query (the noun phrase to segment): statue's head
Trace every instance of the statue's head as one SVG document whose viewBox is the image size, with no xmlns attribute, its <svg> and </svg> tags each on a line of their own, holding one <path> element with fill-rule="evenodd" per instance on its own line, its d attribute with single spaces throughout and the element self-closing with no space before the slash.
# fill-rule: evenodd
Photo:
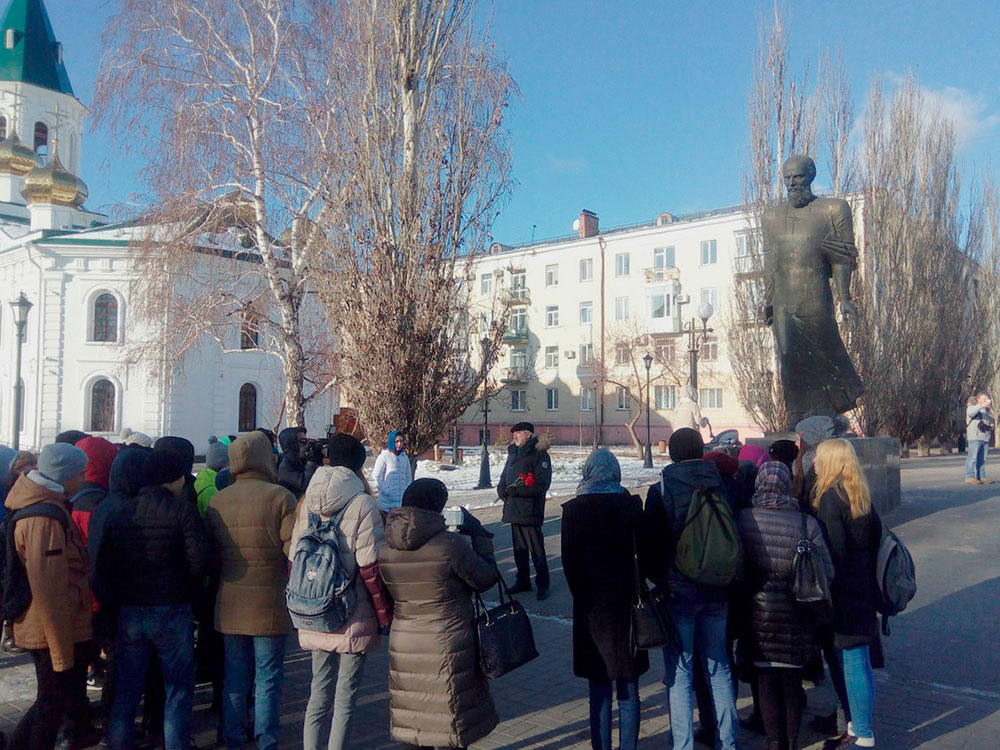
<svg viewBox="0 0 1000 750">
<path fill-rule="evenodd" d="M 787 190 L 790 204 L 798 208 L 803 207 L 813 200 L 814 196 L 811 190 L 811 185 L 816 175 L 816 169 L 814 161 L 807 155 L 795 155 L 787 159 L 782 166 L 782 177 Z"/>
</svg>

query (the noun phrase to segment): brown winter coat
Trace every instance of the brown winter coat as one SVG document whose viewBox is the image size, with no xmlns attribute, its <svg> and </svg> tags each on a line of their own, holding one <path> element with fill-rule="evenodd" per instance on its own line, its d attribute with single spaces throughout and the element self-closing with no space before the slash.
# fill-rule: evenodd
<svg viewBox="0 0 1000 750">
<path fill-rule="evenodd" d="M 266 435 L 256 432 L 240 438 L 229 447 L 230 468 L 236 482 L 213 496 L 206 518 L 220 566 L 220 581 L 215 610 L 215 626 L 220 633 L 233 635 L 274 636 L 289 633 L 290 622 L 285 603 L 285 589 L 288 577 L 288 553 L 294 520 L 295 498 L 289 491 L 276 484 L 275 458 Z"/>
<path fill-rule="evenodd" d="M 410 506 L 390 510 L 386 525 L 386 547 L 381 560 L 382 575 L 395 602 L 395 614 L 389 642 L 390 664 L 391 731 L 394 740 L 419 746 L 465 747 L 488 735 L 499 722 L 486 680 L 478 670 L 473 623 L 473 591 L 485 591 L 498 581 L 491 541 L 484 537 L 469 538 L 446 530 L 442 515 Z"/>
<path fill-rule="evenodd" d="M 298 509 L 290 546 L 292 559 L 299 540 L 308 527 L 308 516 L 312 512 L 325 521 L 344 511 L 338 529 L 338 547 L 344 572 L 352 578 L 357 603 L 347 623 L 337 632 L 327 633 L 299 630 L 299 644 L 306 650 L 359 654 L 366 653 L 380 644 L 379 625 L 373 595 L 385 604 L 389 601 L 381 579 L 377 575 L 379 554 L 384 546 L 383 522 L 374 499 L 366 493 L 365 486 L 360 477 L 348 468 L 323 466 L 316 469 Z M 362 570 L 376 572 L 374 579 L 379 585 L 374 594 L 368 591 Z M 387 624 L 391 616 L 385 611 L 382 616 L 383 624 Z"/>
<path fill-rule="evenodd" d="M 14 622 L 13 633 L 16 645 L 29 650 L 49 649 L 54 671 L 59 672 L 68 671 L 74 667 L 74 644 L 92 639 L 91 617 L 93 600 L 89 584 L 89 566 L 87 549 L 77 525 L 73 522 L 63 496 L 30 480 L 23 474 L 10 490 L 4 503 L 10 513 L 40 502 L 56 506 L 65 513 L 68 525 L 65 531 L 59 521 L 46 517 L 30 517 L 17 521 L 14 530 L 14 546 L 26 569 L 32 600 L 26 612 Z"/>
</svg>

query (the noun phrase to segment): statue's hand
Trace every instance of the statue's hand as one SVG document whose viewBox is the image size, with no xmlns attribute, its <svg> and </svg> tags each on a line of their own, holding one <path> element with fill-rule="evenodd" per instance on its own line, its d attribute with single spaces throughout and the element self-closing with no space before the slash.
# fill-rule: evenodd
<svg viewBox="0 0 1000 750">
<path fill-rule="evenodd" d="M 858 310 L 855 304 L 850 300 L 844 297 L 840 302 L 842 311 L 845 317 L 851 319 L 857 319 L 858 314 Z"/>
</svg>

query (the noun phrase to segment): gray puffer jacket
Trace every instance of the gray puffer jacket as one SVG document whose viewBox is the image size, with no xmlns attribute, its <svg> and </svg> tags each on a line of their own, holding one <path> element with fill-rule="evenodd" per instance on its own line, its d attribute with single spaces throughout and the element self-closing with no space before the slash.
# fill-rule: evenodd
<svg viewBox="0 0 1000 750">
<path fill-rule="evenodd" d="M 966 410 L 966 437 L 967 441 L 976 440 L 988 442 L 992 442 L 992 436 L 995 425 L 995 419 L 990 412 L 989 407 L 977 403 L 968 406 Z M 989 428 L 988 430 L 984 431 L 979 428 L 980 423 Z"/>
</svg>

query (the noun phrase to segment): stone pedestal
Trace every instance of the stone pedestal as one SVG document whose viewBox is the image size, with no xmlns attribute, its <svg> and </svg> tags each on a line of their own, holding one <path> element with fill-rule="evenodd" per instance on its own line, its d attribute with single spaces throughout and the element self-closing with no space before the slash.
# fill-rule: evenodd
<svg viewBox="0 0 1000 750">
<path fill-rule="evenodd" d="M 848 437 L 856 452 L 870 487 L 873 503 L 880 514 L 885 514 L 897 508 L 901 504 L 900 460 L 899 441 L 890 437 L 880 438 Z M 796 439 L 795 433 L 773 433 L 764 438 L 747 438 L 747 443 L 761 446 L 766 450 L 777 439 Z"/>
</svg>

